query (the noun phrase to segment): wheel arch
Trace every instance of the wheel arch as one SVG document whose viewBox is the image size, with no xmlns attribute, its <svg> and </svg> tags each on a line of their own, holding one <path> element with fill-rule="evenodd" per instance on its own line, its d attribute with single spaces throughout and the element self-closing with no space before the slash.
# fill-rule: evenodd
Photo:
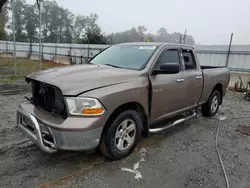
<svg viewBox="0 0 250 188">
<path fill-rule="evenodd" d="M 118 115 L 119 114 L 127 110 L 135 110 L 139 115 L 142 122 L 141 132 L 141 136 L 146 137 L 148 137 L 148 118 L 145 110 L 141 104 L 137 102 L 127 102 L 129 103 L 125 103 L 117 107 L 110 115 L 105 124 L 104 129 L 111 124 Z"/>
<path fill-rule="evenodd" d="M 220 100 L 221 98 L 220 102 L 220 106 L 222 104 L 223 96 L 223 84 L 219 82 L 220 83 L 215 84 L 215 86 L 214 86 L 212 91 L 211 94 L 216 90 L 219 91 L 220 95 Z"/>
</svg>

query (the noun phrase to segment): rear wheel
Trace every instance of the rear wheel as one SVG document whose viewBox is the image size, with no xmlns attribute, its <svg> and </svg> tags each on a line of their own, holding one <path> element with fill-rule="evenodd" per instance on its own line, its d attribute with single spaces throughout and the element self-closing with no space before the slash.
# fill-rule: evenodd
<svg viewBox="0 0 250 188">
<path fill-rule="evenodd" d="M 250 95 L 247 93 L 244 97 L 245 100 L 250 101 Z"/>
<path fill-rule="evenodd" d="M 101 140 L 100 145 L 100 149 L 103 154 L 104 155 L 108 158 L 114 160 L 118 160 L 130 154 L 135 148 L 141 131 L 142 124 L 139 115 L 136 111 L 132 110 L 127 110 L 127 111 L 120 113 L 113 121 L 109 127 L 109 125 L 104 128 L 104 131 Z"/>
<path fill-rule="evenodd" d="M 221 96 L 219 91 L 217 90 L 215 90 L 211 95 L 208 100 L 202 107 L 202 112 L 203 116 L 209 117 L 214 116 L 217 112 L 218 111 L 221 99 Z"/>
</svg>

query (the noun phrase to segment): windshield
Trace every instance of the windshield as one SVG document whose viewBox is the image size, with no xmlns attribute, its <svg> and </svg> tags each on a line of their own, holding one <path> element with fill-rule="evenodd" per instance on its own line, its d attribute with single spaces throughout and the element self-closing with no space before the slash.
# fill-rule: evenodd
<svg viewBox="0 0 250 188">
<path fill-rule="evenodd" d="M 134 69 L 139 70 L 145 67 L 145 66 L 152 55 L 156 49 L 156 46 L 152 46 L 146 45 L 142 46 L 136 45 L 123 45 L 119 46 L 113 46 L 107 49 L 98 55 L 93 59 L 89 63 L 96 64 L 104 64 L 115 67 L 122 68 Z"/>
</svg>

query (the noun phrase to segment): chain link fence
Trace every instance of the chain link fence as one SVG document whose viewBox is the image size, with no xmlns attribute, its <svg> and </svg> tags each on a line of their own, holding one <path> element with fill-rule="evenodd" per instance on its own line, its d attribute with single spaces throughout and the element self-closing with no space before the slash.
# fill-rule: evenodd
<svg viewBox="0 0 250 188">
<path fill-rule="evenodd" d="M 197 45 L 195 46 L 201 65 L 226 66 L 232 71 L 250 72 L 250 45 Z M 108 45 L 99 45 L 77 44 L 43 43 L 41 49 L 43 62 L 42 65 L 42 69 L 44 69 L 52 66 L 65 65 L 81 64 L 86 63 L 86 61 L 110 46 Z M 39 63 L 39 43 L 26 43 L 16 42 L 17 70 L 17 76 L 27 74 L 27 72 L 40 70 L 38 63 Z M 14 64 L 12 60 L 13 56 L 14 46 L 12 41 L 0 41 L 0 75 L 6 74 L 13 75 L 14 73 Z"/>
<path fill-rule="evenodd" d="M 86 63 L 88 60 L 108 47 L 110 45 L 99 45 L 77 44 L 63 44 L 45 43 L 41 45 L 42 63 L 42 70 L 50 67 L 66 65 L 81 64 Z M 28 73 L 40 70 L 39 59 L 39 43 L 26 43 L 16 42 L 16 77 L 22 77 Z M 12 41 L 0 41 L 0 76 L 3 77 L 10 76 L 14 75 L 15 70 L 15 66 L 13 60 L 14 45 Z"/>
</svg>

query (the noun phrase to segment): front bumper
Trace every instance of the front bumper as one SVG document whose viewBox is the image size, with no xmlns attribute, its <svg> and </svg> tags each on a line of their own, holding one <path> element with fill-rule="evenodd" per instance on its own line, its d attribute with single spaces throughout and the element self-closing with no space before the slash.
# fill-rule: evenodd
<svg viewBox="0 0 250 188">
<path fill-rule="evenodd" d="M 50 124 L 47 120 L 45 124 L 40 118 L 35 115 L 41 116 L 41 113 L 47 114 L 41 111 L 38 114 L 34 113 L 35 107 L 28 103 L 24 103 L 19 105 L 17 112 L 17 127 L 31 140 L 36 144 L 45 152 L 49 153 L 53 153 L 59 150 L 85 151 L 94 149 L 98 146 L 101 135 L 103 128 L 102 124 L 100 127 L 92 129 L 80 129 L 81 126 L 87 128 L 91 127 L 91 125 L 85 123 L 92 123 L 90 122 L 98 123 L 95 121 L 89 121 L 91 120 L 83 121 L 84 117 L 78 118 L 80 117 L 68 117 L 66 122 L 61 125 L 66 126 L 65 124 L 69 124 L 67 129 L 65 128 L 59 129 L 52 120 Z M 82 124 L 73 126 L 68 123 L 73 122 L 77 123 L 81 122 Z M 78 127 L 78 129 L 70 129 L 70 126 L 74 127 Z"/>
</svg>

